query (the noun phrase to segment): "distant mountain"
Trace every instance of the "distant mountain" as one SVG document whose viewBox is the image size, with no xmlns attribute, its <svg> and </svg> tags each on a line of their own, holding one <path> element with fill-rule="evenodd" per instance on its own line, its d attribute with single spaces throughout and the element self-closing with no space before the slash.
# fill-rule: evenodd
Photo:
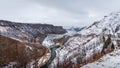
<svg viewBox="0 0 120 68">
<path fill-rule="evenodd" d="M 55 26 L 47 24 L 34 24 L 20 23 L 8 21 L 2 20 L 0 20 L 0 35 L 6 36 L 9 37 L 20 40 L 26 42 L 33 42 L 42 43 L 42 42 L 47 35 L 48 34 L 61 34 L 66 33 L 66 30 L 64 29 L 60 26 Z"/>
<path fill-rule="evenodd" d="M 82 30 L 84 27 L 80 27 L 72 26 L 63 26 L 63 28 L 67 31 L 66 35 L 73 35 Z"/>
<path fill-rule="evenodd" d="M 63 26 L 63 28 L 69 31 L 76 31 L 77 32 L 81 30 L 82 28 L 81 27 L 69 26 Z"/>
</svg>

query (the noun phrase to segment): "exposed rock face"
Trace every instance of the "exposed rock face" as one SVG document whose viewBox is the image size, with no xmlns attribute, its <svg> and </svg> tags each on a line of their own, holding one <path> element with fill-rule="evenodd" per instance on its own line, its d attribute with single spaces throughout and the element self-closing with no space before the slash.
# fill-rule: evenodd
<svg viewBox="0 0 120 68">
<path fill-rule="evenodd" d="M 66 30 L 65 30 L 61 27 L 60 26 L 56 26 L 45 24 L 32 24 L 22 23 L 18 23 L 2 20 L 0 20 L 0 35 L 3 35 L 9 37 L 15 38 L 21 40 L 25 42 L 40 42 L 41 43 L 47 35 L 48 34 L 62 34 L 66 32 Z"/>
</svg>

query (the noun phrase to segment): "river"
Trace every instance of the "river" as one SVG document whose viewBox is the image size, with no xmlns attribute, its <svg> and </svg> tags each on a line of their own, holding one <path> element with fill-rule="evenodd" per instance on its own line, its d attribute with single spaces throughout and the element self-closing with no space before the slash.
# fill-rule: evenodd
<svg viewBox="0 0 120 68">
<path fill-rule="evenodd" d="M 40 68 L 48 68 L 48 67 L 54 59 L 56 56 L 56 51 L 55 50 L 61 46 L 57 45 L 55 46 L 54 46 L 50 48 L 51 52 L 51 56 L 50 59 L 46 62 L 47 63 Z"/>
</svg>

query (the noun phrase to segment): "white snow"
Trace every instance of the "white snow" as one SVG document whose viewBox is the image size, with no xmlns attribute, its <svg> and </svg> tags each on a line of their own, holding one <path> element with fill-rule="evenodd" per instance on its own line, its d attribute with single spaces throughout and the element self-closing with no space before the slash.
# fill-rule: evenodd
<svg viewBox="0 0 120 68">
<path fill-rule="evenodd" d="M 92 63 L 90 63 L 80 68 L 120 68 L 120 49 L 119 49 L 117 50 L 116 50 L 113 52 L 109 54 L 107 54 L 97 61 L 96 61 Z"/>
<path fill-rule="evenodd" d="M 4 27 L 0 26 L 0 32 L 6 32 L 8 28 L 9 27 Z"/>
</svg>

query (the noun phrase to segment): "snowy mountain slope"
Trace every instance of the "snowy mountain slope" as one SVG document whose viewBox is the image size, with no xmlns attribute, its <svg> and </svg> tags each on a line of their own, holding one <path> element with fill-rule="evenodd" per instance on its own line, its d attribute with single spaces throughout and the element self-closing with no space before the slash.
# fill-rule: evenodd
<svg viewBox="0 0 120 68">
<path fill-rule="evenodd" d="M 91 59 L 91 56 L 94 56 L 96 54 L 100 54 L 102 50 L 103 44 L 104 44 L 103 40 L 101 36 L 93 37 L 94 36 L 90 36 L 88 37 L 73 37 L 68 40 L 63 47 L 57 50 L 56 51 L 57 54 L 56 57 L 52 63 L 50 67 L 50 68 L 53 67 L 53 68 L 56 67 L 54 68 L 58 67 L 57 64 L 62 66 L 65 64 L 63 63 L 67 63 L 71 62 L 74 67 L 74 64 L 86 62 L 87 60 Z M 69 60 L 69 62 L 66 61 Z"/>
<path fill-rule="evenodd" d="M 120 33 L 120 12 L 115 12 L 108 15 L 103 17 L 105 18 L 102 19 L 102 20 L 94 22 L 93 24 L 85 28 L 81 31 L 79 33 L 84 35 L 93 34 L 97 34 L 97 35 L 102 33 L 109 34 Z"/>
<path fill-rule="evenodd" d="M 63 65 L 63 68 L 66 66 L 69 68 L 68 66 L 72 67 L 73 68 L 78 64 L 83 64 L 83 65 L 92 60 L 96 59 L 97 58 L 101 58 L 98 56 L 111 52 L 117 44 L 116 43 L 116 42 L 119 43 L 120 29 L 120 12 L 114 12 L 116 13 L 112 13 L 107 16 L 106 16 L 101 20 L 94 23 L 90 26 L 86 27 L 80 31 L 77 33 L 79 33 L 78 36 L 73 36 L 75 35 L 70 36 L 70 38 L 66 41 L 64 45 L 61 45 L 61 48 L 57 49 L 56 52 L 57 53 L 56 58 L 55 58 L 50 66 L 50 68 L 56 68 L 60 66 L 62 68 Z M 76 66 L 78 67 L 82 66 L 80 65 Z"/>
<path fill-rule="evenodd" d="M 60 26 L 56 26 L 45 24 L 32 24 L 22 23 L 18 23 L 2 20 L 0 20 L 0 35 L 4 35 L 4 36 L 16 38 L 23 41 L 30 42 L 42 42 L 48 33 L 49 34 L 62 34 L 66 32 L 66 30 L 65 30 L 61 27 Z"/>
</svg>

